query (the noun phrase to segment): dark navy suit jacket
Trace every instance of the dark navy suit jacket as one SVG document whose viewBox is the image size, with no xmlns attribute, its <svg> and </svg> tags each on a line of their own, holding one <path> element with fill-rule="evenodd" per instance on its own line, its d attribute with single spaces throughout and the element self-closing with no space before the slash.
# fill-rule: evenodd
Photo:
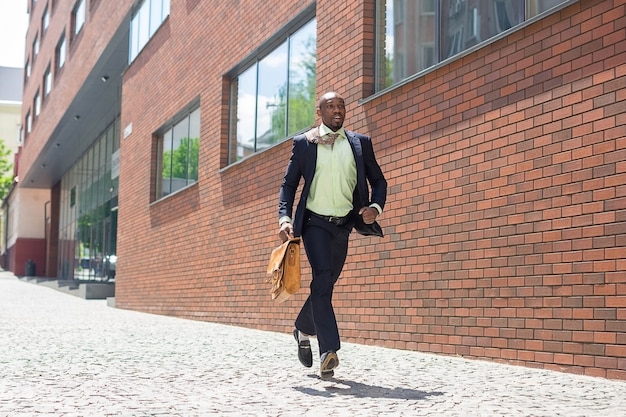
<svg viewBox="0 0 626 417">
<path fill-rule="evenodd" d="M 358 212 L 360 208 L 368 206 L 372 203 L 376 203 L 384 208 L 387 192 L 387 183 L 380 167 L 376 160 L 370 137 L 358 133 L 344 130 L 353 152 L 356 164 L 357 182 L 353 196 L 353 209 L 349 225 L 356 228 L 360 234 L 382 236 L 382 231 L 377 223 L 365 226 Z M 279 200 L 279 218 L 286 216 L 292 218 L 295 236 L 301 236 L 304 222 L 307 199 L 315 172 L 318 145 L 307 141 L 305 134 L 294 136 L 292 154 L 280 189 Z M 304 178 L 304 184 L 294 218 L 292 211 L 297 189 L 300 182 L 300 178 Z M 370 197 L 368 183 L 371 188 L 371 199 Z"/>
</svg>

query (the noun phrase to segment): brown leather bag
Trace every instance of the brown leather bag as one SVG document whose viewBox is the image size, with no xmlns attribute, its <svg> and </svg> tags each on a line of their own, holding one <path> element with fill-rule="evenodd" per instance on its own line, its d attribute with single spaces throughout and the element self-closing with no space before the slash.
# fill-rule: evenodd
<svg viewBox="0 0 626 417">
<path fill-rule="evenodd" d="M 300 280 L 301 276 L 300 265 L 300 238 L 293 238 L 283 243 L 272 251 L 269 264 L 267 268 L 267 275 L 268 277 L 266 282 L 271 284 L 271 296 L 274 301 L 281 303 L 297 292 L 300 288 Z"/>
</svg>

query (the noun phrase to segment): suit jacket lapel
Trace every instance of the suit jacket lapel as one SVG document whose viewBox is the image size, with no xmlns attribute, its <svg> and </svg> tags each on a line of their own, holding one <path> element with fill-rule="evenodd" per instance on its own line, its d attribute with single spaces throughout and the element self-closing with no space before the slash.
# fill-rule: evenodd
<svg viewBox="0 0 626 417">
<path fill-rule="evenodd" d="M 350 131 L 346 131 L 346 135 L 352 148 L 355 159 L 357 175 L 357 188 L 360 199 L 367 199 L 367 190 L 362 187 L 366 187 L 366 183 L 364 162 L 362 148 L 360 140 L 356 137 Z M 357 203 L 362 204 L 362 201 Z"/>
<path fill-rule="evenodd" d="M 310 181 L 312 181 L 315 172 L 317 157 L 317 145 L 311 143 L 307 141 L 306 166 L 305 174 L 307 182 L 310 184 Z"/>
</svg>

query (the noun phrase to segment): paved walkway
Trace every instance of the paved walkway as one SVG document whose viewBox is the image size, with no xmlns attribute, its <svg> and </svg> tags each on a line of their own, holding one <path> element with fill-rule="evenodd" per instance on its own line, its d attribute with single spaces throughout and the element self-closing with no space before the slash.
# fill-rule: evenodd
<svg viewBox="0 0 626 417">
<path fill-rule="evenodd" d="M 17 279 L 11 274 L 0 270 L 0 416 L 352 416 L 626 416 L 626 382 L 609 380 L 442 356 L 344 343 L 334 381 L 321 381 L 316 374 L 317 368 L 306 369 L 299 364 L 292 335 L 268 332 L 147 314 L 108 307 L 105 301 L 89 301 Z"/>
</svg>

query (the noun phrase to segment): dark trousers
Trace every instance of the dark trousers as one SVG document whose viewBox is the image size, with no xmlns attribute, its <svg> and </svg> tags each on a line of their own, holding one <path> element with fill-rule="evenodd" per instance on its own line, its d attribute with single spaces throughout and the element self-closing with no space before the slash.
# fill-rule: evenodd
<svg viewBox="0 0 626 417">
<path fill-rule="evenodd" d="M 318 342 L 320 354 L 330 350 L 335 351 L 340 350 L 340 339 L 336 320 L 332 304 L 332 298 L 334 286 L 342 270 L 347 256 L 350 228 L 343 226 L 337 226 L 315 217 L 306 218 L 302 234 L 306 254 L 312 269 L 312 279 L 310 287 L 310 294 L 303 306 L 295 322 L 295 327 L 302 332 L 309 335 L 316 335 Z"/>
</svg>

